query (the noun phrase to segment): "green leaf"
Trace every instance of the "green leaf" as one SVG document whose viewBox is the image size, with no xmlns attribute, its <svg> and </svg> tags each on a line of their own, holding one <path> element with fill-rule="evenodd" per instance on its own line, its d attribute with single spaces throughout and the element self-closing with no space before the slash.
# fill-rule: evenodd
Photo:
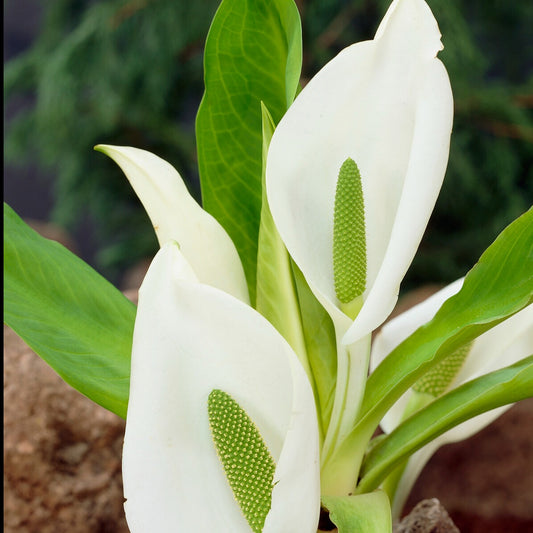
<svg viewBox="0 0 533 533">
<path fill-rule="evenodd" d="M 261 102 L 265 103 L 277 124 L 293 100 L 297 90 L 301 65 L 301 29 L 299 15 L 293 0 L 223 0 L 215 16 L 207 38 L 204 60 L 205 93 L 196 120 L 198 158 L 204 208 L 220 222 L 234 242 L 242 260 L 248 282 L 252 304 L 255 300 L 257 245 L 261 206 L 262 136 Z"/>
<path fill-rule="evenodd" d="M 25 224 L 8 205 L 4 203 L 4 321 L 69 384 L 97 403 L 125 419 L 129 392 L 130 358 L 136 307 L 114 287 L 84 262 L 58 243 L 43 238 Z"/>
<path fill-rule="evenodd" d="M 389 354 L 370 376 L 367 382 L 359 421 L 332 459 L 328 468 L 336 477 L 344 476 L 347 484 L 355 483 L 360 465 L 353 464 L 349 457 L 361 454 L 383 416 L 402 394 L 429 370 L 451 354 L 483 333 L 520 310 L 533 301 L 533 207 L 507 227 L 484 253 L 478 262 L 467 275 L 461 290 L 445 302 L 432 320 L 417 330 Z"/>
<path fill-rule="evenodd" d="M 320 433 L 322 438 L 329 423 L 334 398 L 336 378 L 336 355 L 335 332 L 330 317 L 313 295 L 297 266 L 293 263 L 277 230 L 269 208 L 265 187 L 263 187 L 262 209 L 258 245 L 256 309 L 272 323 L 294 349 L 307 373 L 313 389 L 319 418 Z M 266 158 L 270 141 L 274 131 L 274 123 L 266 107 L 262 103 L 263 115 L 263 184 L 265 178 Z"/>
<path fill-rule="evenodd" d="M 271 322 L 289 343 L 297 354 L 308 374 L 312 378 L 308 365 L 295 285 L 292 275 L 290 257 L 278 232 L 271 214 L 264 184 L 265 178 L 266 160 L 269 146 L 275 127 L 271 115 L 262 102 L 263 136 L 263 167 L 262 178 L 263 184 L 261 216 L 258 240 L 257 277 L 256 309 Z"/>
<path fill-rule="evenodd" d="M 392 522 L 390 504 L 387 495 L 382 491 L 377 491 L 371 493 L 346 496 L 328 496 L 322 498 L 322 503 L 330 511 L 330 518 L 333 523 L 338 526 L 339 533 L 354 533 L 358 532 L 371 533 L 390 533 L 392 530 Z"/>
<path fill-rule="evenodd" d="M 325 435 L 330 422 L 335 396 L 335 390 L 337 379 L 337 351 L 335 331 L 331 318 L 316 298 L 309 287 L 302 273 L 295 263 L 291 260 L 293 274 L 297 292 L 308 362 L 313 376 L 313 384 L 319 419 L 319 426 L 322 430 L 321 436 Z"/>
<path fill-rule="evenodd" d="M 372 448 L 364 460 L 361 471 L 362 478 L 357 490 L 363 492 L 374 490 L 394 468 L 426 444 L 453 427 L 471 418 L 495 408 L 533 396 L 533 355 L 513 365 L 485 375 L 468 382 L 437 399 L 427 406 L 410 417 Z"/>
<path fill-rule="evenodd" d="M 369 378 L 362 408 L 363 415 L 375 417 L 379 421 L 400 396 L 432 367 L 463 346 L 533 301 L 533 207 L 507 227 L 483 254 L 478 262 L 467 275 L 460 291 L 444 303 L 431 321 L 417 330 L 386 357 Z"/>
</svg>

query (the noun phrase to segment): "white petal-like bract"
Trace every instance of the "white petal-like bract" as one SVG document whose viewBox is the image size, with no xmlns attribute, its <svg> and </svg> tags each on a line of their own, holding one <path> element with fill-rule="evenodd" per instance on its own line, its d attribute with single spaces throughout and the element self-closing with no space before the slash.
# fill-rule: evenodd
<svg viewBox="0 0 533 533">
<path fill-rule="evenodd" d="M 240 509 L 227 480 L 210 432 L 207 404 L 209 395 L 215 388 L 224 391 L 240 404 L 258 428 L 276 464 L 272 504 L 263 533 L 287 531 L 315 532 L 320 508 L 317 416 L 312 390 L 305 373 L 291 347 L 261 315 L 239 300 L 213 287 L 196 282 L 188 274 L 183 280 L 180 267 L 185 260 L 176 245 L 170 243 L 163 246 L 155 258 L 141 287 L 134 333 L 130 390 L 123 458 L 123 469 L 126 517 L 132 533 L 158 533 L 170 531 L 251 532 L 250 528 Z"/>
<path fill-rule="evenodd" d="M 249 297 L 244 271 L 237 251 L 231 239 L 221 225 L 195 201 L 188 191 L 179 173 L 167 162 L 150 152 L 132 147 L 99 145 L 95 148 L 112 158 L 122 169 L 143 205 L 153 224 L 160 246 L 169 241 L 175 241 L 179 243 L 181 251 L 193 268 L 200 281 L 221 289 L 248 303 Z"/>
<path fill-rule="evenodd" d="M 338 307 L 333 275 L 333 218 L 336 184 L 340 167 L 348 157 L 355 161 L 361 173 L 365 212 L 367 278 L 363 307 L 343 339 L 347 345 L 355 342 L 379 326 L 393 309 L 401 282 L 414 256 L 439 193 L 447 164 L 453 112 L 453 99 L 446 70 L 436 55 L 442 47 L 436 21 L 423 0 L 396 0 L 391 6 L 374 40 L 355 44 L 345 49 L 322 69 L 306 86 L 280 122 L 274 133 L 268 155 L 266 180 L 269 205 L 282 239 L 317 297 L 336 321 L 332 308 Z"/>
</svg>

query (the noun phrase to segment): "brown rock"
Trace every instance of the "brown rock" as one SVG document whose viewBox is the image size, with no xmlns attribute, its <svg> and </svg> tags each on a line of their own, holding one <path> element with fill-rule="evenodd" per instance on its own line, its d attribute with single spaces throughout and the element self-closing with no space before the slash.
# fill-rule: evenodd
<svg viewBox="0 0 533 533">
<path fill-rule="evenodd" d="M 459 533 L 459 531 L 438 499 L 432 498 L 433 499 L 424 500 L 418 503 L 408 516 L 405 517 L 394 529 L 394 533 Z"/>
<path fill-rule="evenodd" d="M 4 530 L 8 533 L 127 533 L 127 528 L 122 507 L 121 456 L 124 424 L 121 419 L 90 401 L 65 383 L 8 328 L 4 327 Z"/>
</svg>

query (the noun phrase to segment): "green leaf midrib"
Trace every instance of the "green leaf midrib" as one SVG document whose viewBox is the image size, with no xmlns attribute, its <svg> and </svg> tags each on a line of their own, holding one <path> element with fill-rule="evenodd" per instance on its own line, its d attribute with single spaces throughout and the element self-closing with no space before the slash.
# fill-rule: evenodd
<svg viewBox="0 0 533 533">
<path fill-rule="evenodd" d="M 196 128 L 199 167 L 204 208 L 216 218 L 229 234 L 237 248 L 245 271 L 252 304 L 255 303 L 257 246 L 261 205 L 262 136 L 261 101 L 265 102 L 275 121 L 279 121 L 295 94 L 299 76 L 294 74 L 294 65 L 301 66 L 301 32 L 297 9 L 292 0 L 224 0 L 217 11 L 207 38 L 204 63 L 206 89 L 197 115 Z"/>
</svg>

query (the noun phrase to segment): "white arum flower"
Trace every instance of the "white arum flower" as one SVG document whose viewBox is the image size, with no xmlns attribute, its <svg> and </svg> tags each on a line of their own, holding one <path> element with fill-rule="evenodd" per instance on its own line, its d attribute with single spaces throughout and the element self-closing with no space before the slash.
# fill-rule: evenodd
<svg viewBox="0 0 533 533">
<path fill-rule="evenodd" d="M 442 47 L 438 25 L 424 0 L 394 0 L 372 40 L 355 44 L 345 49 L 332 60 L 307 84 L 276 128 L 268 152 L 266 175 L 267 196 L 272 215 L 282 240 L 305 277 L 311 289 L 330 315 L 335 325 L 338 349 L 336 394 L 330 423 L 324 443 L 323 461 L 353 428 L 362 397 L 368 366 L 370 335 L 388 316 L 396 303 L 400 284 L 416 252 L 441 187 L 447 163 L 453 112 L 453 99 L 447 72 L 436 56 Z"/>
<path fill-rule="evenodd" d="M 122 169 L 142 203 L 153 224 L 160 246 L 171 240 L 179 242 L 181 251 L 193 268 L 200 281 L 219 288 L 246 302 L 250 302 L 243 268 L 235 246 L 221 225 L 192 198 L 178 172 L 167 162 L 150 152 L 136 148 L 105 145 L 98 145 L 96 149 L 111 157 Z"/>
<path fill-rule="evenodd" d="M 158 252 L 141 287 L 133 341 L 130 393 L 123 456 L 125 507 L 128 524 L 133 533 L 200 532 L 260 532 L 267 533 L 316 532 L 320 507 L 317 415 L 312 391 L 306 375 L 291 347 L 262 316 L 240 300 L 197 280 L 193 270 L 175 243 L 167 243 Z"/>
<path fill-rule="evenodd" d="M 400 283 L 414 256 L 439 193 L 447 164 L 453 112 L 453 99 L 446 70 L 436 55 L 442 47 L 438 25 L 424 0 L 394 0 L 373 39 L 349 46 L 328 63 L 304 88 L 275 130 L 269 149 L 266 174 L 268 200 L 276 226 L 289 252 L 303 273 L 312 290 L 331 316 L 347 346 L 367 335 L 384 321 L 396 303 Z M 336 185 L 343 165 L 347 185 Z M 333 222 L 335 210 L 344 223 Z M 334 272 L 334 254 L 340 258 Z M 334 225 L 338 234 L 334 239 Z"/>
<path fill-rule="evenodd" d="M 425 394 L 429 399 L 442 395 L 466 382 L 485 374 L 513 364 L 523 358 L 531 355 L 533 351 L 533 303 L 475 339 L 472 343 L 455 352 L 399 399 L 382 420 L 381 426 L 387 434 L 399 425 L 410 402 L 417 393 Z M 453 283 L 419 304 L 395 318 L 385 325 L 375 339 L 372 346 L 371 365 L 373 370 L 399 344 L 421 326 L 431 320 L 443 303 L 461 289 L 463 279 Z M 400 480 L 393 502 L 393 516 L 398 516 L 413 485 L 425 464 L 439 447 L 445 444 L 466 439 L 489 424 L 511 406 L 504 406 L 475 417 L 444 433 L 411 456 Z"/>
</svg>

